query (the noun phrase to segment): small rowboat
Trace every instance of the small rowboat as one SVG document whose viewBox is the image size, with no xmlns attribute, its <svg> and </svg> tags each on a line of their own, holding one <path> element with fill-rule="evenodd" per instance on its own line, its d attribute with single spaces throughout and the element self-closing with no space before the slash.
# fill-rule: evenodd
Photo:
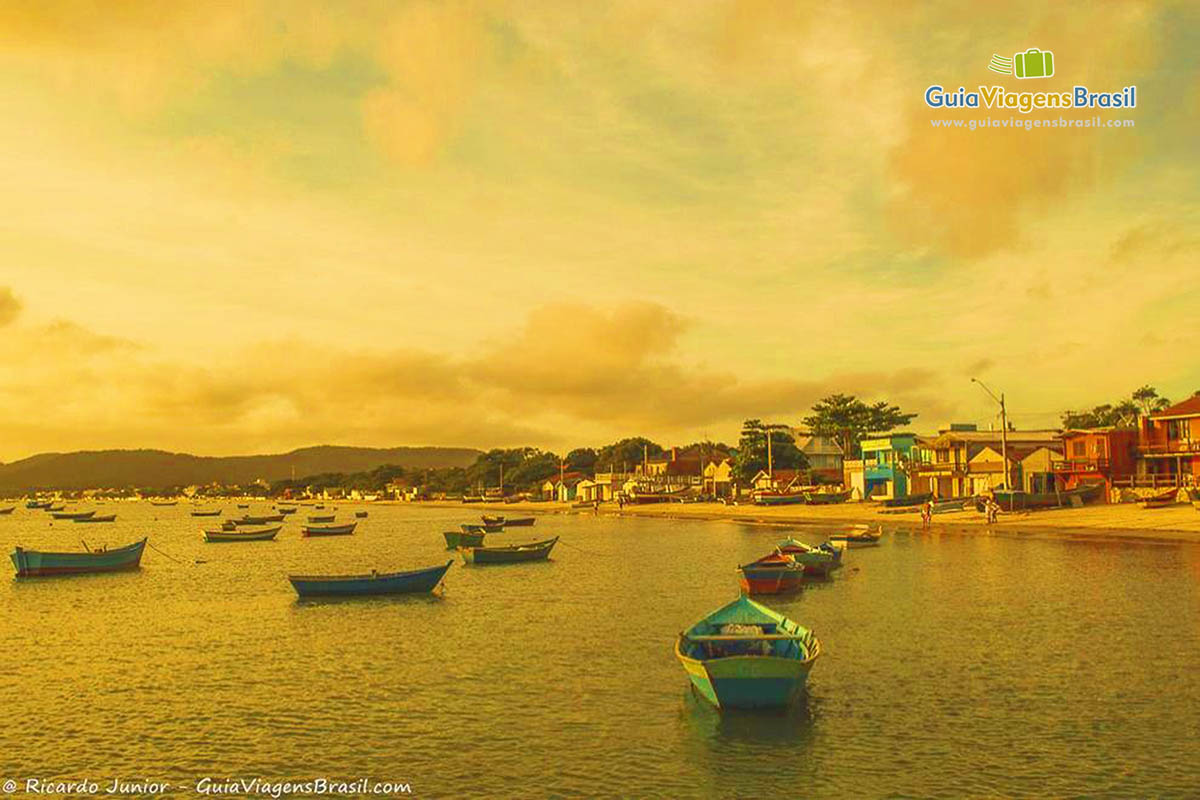
<svg viewBox="0 0 1200 800">
<path fill-rule="evenodd" d="M 533 526 L 535 522 L 535 517 L 524 517 L 522 518 L 509 518 L 505 520 L 503 524 L 505 528 L 512 527 L 524 527 Z"/>
<path fill-rule="evenodd" d="M 300 597 L 321 596 L 359 596 L 412 593 L 430 593 L 438 588 L 453 563 L 452 558 L 443 565 L 404 572 L 388 573 L 372 572 L 366 575 L 312 576 L 289 575 L 289 580 Z"/>
<path fill-rule="evenodd" d="M 461 547 L 459 551 L 463 558 L 465 563 L 482 564 L 500 564 L 546 560 L 557 541 L 558 537 L 552 539 L 525 544 L 496 547 Z"/>
<path fill-rule="evenodd" d="M 484 515 L 480 518 L 485 525 L 497 525 L 495 524 L 503 525 L 505 522 L 505 516 Z"/>
<path fill-rule="evenodd" d="M 104 515 L 94 515 L 76 518 L 73 521 L 78 524 L 81 523 L 110 523 L 114 522 L 116 518 L 116 514 Z"/>
<path fill-rule="evenodd" d="M 0 508 L 0 515 L 9 515 L 13 513 L 15 506 L 8 506 L 10 507 Z"/>
<path fill-rule="evenodd" d="M 851 494 L 850 490 L 841 492 L 805 492 L 805 502 L 814 505 L 837 504 L 846 502 Z"/>
<path fill-rule="evenodd" d="M 56 512 L 61 512 L 65 510 L 65 505 L 49 505 L 43 507 L 43 510 L 51 513 Z"/>
<path fill-rule="evenodd" d="M 282 526 L 277 526 L 256 530 L 204 530 L 204 540 L 211 543 L 220 542 L 261 541 L 274 540 Z"/>
<path fill-rule="evenodd" d="M 155 501 L 151 500 L 151 505 L 158 506 L 173 506 L 177 504 L 178 500 L 166 501 Z"/>
<path fill-rule="evenodd" d="M 781 553 L 791 556 L 795 561 L 803 566 L 806 575 L 826 577 L 834 570 L 842 566 L 842 550 L 827 544 L 816 546 L 810 546 L 789 537 L 776 546 Z"/>
<path fill-rule="evenodd" d="M 276 509 L 279 514 L 286 515 L 293 514 L 297 512 L 297 507 L 284 507 L 280 506 Z"/>
<path fill-rule="evenodd" d="M 336 514 L 331 514 L 329 515 L 311 515 L 307 517 L 307 522 L 319 524 L 324 523 L 331 523 L 335 521 Z"/>
<path fill-rule="evenodd" d="M 486 535 L 483 531 L 470 533 L 466 532 L 444 532 L 443 535 L 446 540 L 446 550 L 454 550 L 460 547 L 477 547 L 482 546 Z"/>
<path fill-rule="evenodd" d="M 368 511 L 358 511 L 355 513 L 355 517 L 360 519 L 368 517 Z"/>
<path fill-rule="evenodd" d="M 273 515 L 243 515 L 240 519 L 234 520 L 235 524 L 244 525 L 261 525 L 269 523 L 284 521 L 285 515 L 281 514 L 275 514 Z"/>
<path fill-rule="evenodd" d="M 68 553 L 33 551 L 17 547 L 11 555 L 18 577 L 89 574 L 138 569 L 147 538 L 117 549 L 87 549 L 83 552 L 72 552 Z"/>
<path fill-rule="evenodd" d="M 216 510 L 195 510 L 191 511 L 191 516 L 196 517 L 216 517 L 222 515 L 222 509 L 218 509 Z"/>
<path fill-rule="evenodd" d="M 249 504 L 237 504 L 237 508 L 242 509 L 247 509 L 249 508 Z"/>
<path fill-rule="evenodd" d="M 52 501 L 30 500 L 26 502 L 26 509 L 47 509 L 52 505 Z"/>
<path fill-rule="evenodd" d="M 932 499 L 933 495 L 930 491 L 929 493 L 914 494 L 898 497 L 889 498 L 881 501 L 881 503 L 884 507 L 895 508 L 903 507 L 920 506 Z"/>
<path fill-rule="evenodd" d="M 317 504 L 313 507 L 318 510 L 323 510 L 325 509 L 325 505 L 321 504 Z"/>
<path fill-rule="evenodd" d="M 805 572 L 803 565 L 799 564 L 789 555 L 777 551 L 749 564 L 738 566 L 739 582 L 745 594 L 777 594 L 795 591 L 802 587 Z"/>
<path fill-rule="evenodd" d="M 302 535 L 306 537 L 324 536 L 347 535 L 353 534 L 357 523 L 349 523 L 342 525 L 307 525 L 302 527 Z"/>
<path fill-rule="evenodd" d="M 500 532 L 504 529 L 504 525 L 495 523 L 489 524 L 464 523 L 460 526 L 465 533 L 496 533 Z"/>
<path fill-rule="evenodd" d="M 678 636 L 674 652 L 698 693 L 719 708 L 767 708 L 789 706 L 803 693 L 808 675 L 821 650 L 819 641 L 812 632 L 780 614 L 743 596 L 702 619 Z"/>
<path fill-rule="evenodd" d="M 1148 509 L 1155 509 L 1169 507 L 1177 504 L 1178 489 L 1172 489 L 1167 491 L 1146 499 L 1142 501 L 1142 507 Z"/>
<path fill-rule="evenodd" d="M 848 546 L 866 546 L 879 544 L 881 537 L 881 530 L 872 531 L 866 526 L 856 526 L 853 530 L 845 533 L 833 534 L 828 537 L 830 542 L 840 542 L 844 543 Z"/>
<path fill-rule="evenodd" d="M 784 505 L 803 504 L 807 502 L 806 495 L 804 492 L 784 492 L 768 490 L 761 490 L 753 493 L 753 501 L 755 505 L 771 506 Z"/>
<path fill-rule="evenodd" d="M 92 516 L 96 513 L 93 509 L 92 511 L 76 512 L 68 512 L 64 511 L 52 512 L 52 517 L 55 519 L 70 520 L 78 520 L 87 518 Z"/>
</svg>

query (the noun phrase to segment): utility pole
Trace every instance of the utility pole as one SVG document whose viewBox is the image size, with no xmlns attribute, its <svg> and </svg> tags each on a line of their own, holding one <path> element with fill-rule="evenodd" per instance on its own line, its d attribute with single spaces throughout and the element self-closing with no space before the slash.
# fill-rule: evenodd
<svg viewBox="0 0 1200 800">
<path fill-rule="evenodd" d="M 984 384 L 976 378 L 971 378 L 972 382 L 976 383 L 999 404 L 1002 429 L 1001 433 L 1002 445 L 1002 456 L 1004 480 L 1003 485 L 1005 489 L 1011 489 L 1009 462 L 1007 456 L 1007 432 L 1008 424 L 1006 410 L 1005 397 L 1003 391 L 998 397 Z"/>
</svg>

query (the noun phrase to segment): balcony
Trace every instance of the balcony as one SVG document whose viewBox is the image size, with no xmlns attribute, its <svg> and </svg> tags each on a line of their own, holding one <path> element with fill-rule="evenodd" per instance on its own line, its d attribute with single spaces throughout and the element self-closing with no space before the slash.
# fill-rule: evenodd
<svg viewBox="0 0 1200 800">
<path fill-rule="evenodd" d="M 1087 473 L 1107 473 L 1110 468 L 1110 460 L 1106 458 L 1093 458 L 1089 459 L 1072 459 L 1053 464 L 1053 472 L 1066 474 Z"/>
<path fill-rule="evenodd" d="M 1145 457 L 1158 457 L 1182 455 L 1200 455 L 1200 440 L 1193 440 L 1177 439 L 1164 442 L 1138 444 L 1138 455 Z"/>
</svg>

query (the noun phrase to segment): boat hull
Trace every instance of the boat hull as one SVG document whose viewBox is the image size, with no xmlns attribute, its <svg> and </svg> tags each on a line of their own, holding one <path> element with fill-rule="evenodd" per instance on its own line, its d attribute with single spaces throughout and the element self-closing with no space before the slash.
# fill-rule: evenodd
<svg viewBox="0 0 1200 800">
<path fill-rule="evenodd" d="M 754 505 L 771 506 L 801 504 L 805 504 L 807 501 L 804 493 L 796 493 L 792 494 L 761 494 L 754 497 Z"/>
<path fill-rule="evenodd" d="M 289 580 L 300 597 L 371 596 L 394 594 L 429 593 L 436 589 L 453 563 L 451 559 L 443 565 L 430 568 L 398 573 L 342 576 L 289 576 Z"/>
<path fill-rule="evenodd" d="M 524 518 L 505 519 L 504 523 L 504 527 L 524 527 L 533 526 L 535 522 L 535 517 L 526 517 Z"/>
<path fill-rule="evenodd" d="M 462 555 L 465 563 L 481 565 L 486 564 L 507 564 L 546 560 L 557 541 L 558 537 L 553 539 L 524 545 L 497 548 L 479 547 L 464 547 L 459 550 Z"/>
<path fill-rule="evenodd" d="M 215 543 L 222 543 L 252 541 L 263 541 L 274 540 L 281 529 L 281 525 L 277 527 L 256 531 L 205 530 L 204 537 L 206 542 Z"/>
<path fill-rule="evenodd" d="M 314 526 L 310 525 L 302 527 L 302 535 L 306 537 L 349 535 L 353 534 L 357 523 L 349 523 L 351 524 L 336 526 Z"/>
<path fill-rule="evenodd" d="M 739 583 L 744 592 L 751 595 L 781 594 L 798 591 L 803 586 L 804 569 L 800 567 L 789 569 L 755 569 L 748 566 L 739 568 Z"/>
<path fill-rule="evenodd" d="M 694 661 L 685 657 L 680 659 L 693 685 L 701 696 L 720 709 L 761 709 L 786 707 L 794 703 L 804 691 L 813 661 L 801 662 L 782 658 L 742 657 L 725 658 L 706 662 Z"/>
<path fill-rule="evenodd" d="M 39 577 L 89 574 L 133 570 L 138 570 L 147 539 L 119 548 L 102 552 L 58 553 L 25 550 L 19 547 L 10 555 L 18 577 Z"/>
</svg>

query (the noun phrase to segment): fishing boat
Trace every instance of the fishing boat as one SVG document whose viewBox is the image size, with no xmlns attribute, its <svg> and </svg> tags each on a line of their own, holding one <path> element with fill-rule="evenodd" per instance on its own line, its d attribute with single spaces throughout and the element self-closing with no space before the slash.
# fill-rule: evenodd
<svg viewBox="0 0 1200 800">
<path fill-rule="evenodd" d="M 297 512 L 297 507 L 284 507 L 280 506 L 276 508 L 279 514 L 288 515 L 293 514 Z"/>
<path fill-rule="evenodd" d="M 504 528 L 504 524 L 486 524 L 464 523 L 460 526 L 465 533 L 475 533 L 479 532 L 488 533 L 496 533 L 501 532 Z"/>
<path fill-rule="evenodd" d="M 0 515 L 11 515 L 14 511 L 16 506 L 10 506 L 8 507 L 0 508 Z"/>
<path fill-rule="evenodd" d="M 151 500 L 150 503 L 155 506 L 173 506 L 177 505 L 178 500 L 163 501 L 159 501 Z"/>
<path fill-rule="evenodd" d="M 237 504 L 237 508 L 242 509 L 247 509 L 249 508 L 249 504 Z"/>
<path fill-rule="evenodd" d="M 852 494 L 850 490 L 839 492 L 829 492 L 809 491 L 804 493 L 806 503 L 814 505 L 837 504 L 846 502 Z"/>
<path fill-rule="evenodd" d="M 745 594 L 776 594 L 796 591 L 802 587 L 805 571 L 803 566 L 795 561 L 791 556 L 777 551 L 748 564 L 738 566 L 740 586 Z"/>
<path fill-rule="evenodd" d="M 720 709 L 743 709 L 787 707 L 803 693 L 808 675 L 820 651 L 820 643 L 812 632 L 780 614 L 744 596 L 705 617 L 680 634 L 675 644 L 675 655 L 686 671 L 696 692 Z"/>
<path fill-rule="evenodd" d="M 1172 489 L 1154 496 L 1142 500 L 1141 504 L 1144 509 L 1158 509 L 1172 506 L 1178 504 L 1178 489 Z"/>
<path fill-rule="evenodd" d="M 55 519 L 68 520 L 75 520 L 84 519 L 95 515 L 95 510 L 90 511 L 70 512 L 62 511 L 52 512 L 51 516 Z"/>
<path fill-rule="evenodd" d="M 1071 498 L 1078 498 L 1079 503 L 1084 504 L 1096 500 L 1103 489 L 1103 484 L 1097 483 L 1084 485 L 1071 490 L 1045 493 L 1030 493 L 1017 490 L 993 489 L 993 499 L 1005 511 L 1042 509 L 1071 506 L 1076 502 Z"/>
<path fill-rule="evenodd" d="M 330 514 L 328 515 L 309 515 L 307 518 L 307 522 L 316 524 L 327 523 L 331 523 L 335 521 L 336 514 Z"/>
<path fill-rule="evenodd" d="M 93 514 L 85 517 L 78 517 L 73 520 L 76 524 L 83 523 L 110 523 L 115 522 L 116 514 L 102 515 L 95 515 L 93 511 Z"/>
<path fill-rule="evenodd" d="M 404 572 L 386 573 L 373 572 L 363 575 L 310 576 L 289 575 L 289 580 L 300 597 L 321 596 L 356 596 L 415 593 L 430 593 L 438 588 L 453 563 L 452 558 L 443 565 Z"/>
<path fill-rule="evenodd" d="M 974 498 L 967 497 L 965 498 L 956 498 L 933 500 L 931 506 L 931 514 L 938 514 L 954 512 L 966 510 L 968 504 L 974 505 Z"/>
<path fill-rule="evenodd" d="M 99 573 L 138 569 L 147 538 L 143 538 L 139 542 L 113 549 L 85 547 L 84 552 L 48 552 L 27 550 L 18 546 L 11 555 L 18 577 L 29 577 Z"/>
<path fill-rule="evenodd" d="M 662 491 L 652 491 L 641 489 L 635 489 L 625 494 L 624 502 L 628 504 L 646 504 L 672 502 L 680 500 L 686 494 L 686 489 L 680 489 L 672 492 Z"/>
<path fill-rule="evenodd" d="M 810 546 L 790 537 L 777 544 L 778 551 L 792 557 L 795 561 L 803 566 L 806 575 L 820 577 L 827 577 L 836 569 L 842 567 L 842 556 L 843 550 L 826 543 L 816 546 Z"/>
<path fill-rule="evenodd" d="M 36 510 L 41 509 L 47 509 L 52 505 L 52 501 L 46 500 L 38 500 L 28 500 L 25 507 L 28 509 L 32 509 Z"/>
<path fill-rule="evenodd" d="M 478 547 L 483 545 L 486 535 L 484 532 L 457 532 L 451 531 L 443 533 L 447 550 L 455 550 L 461 547 Z"/>
<path fill-rule="evenodd" d="M 770 490 L 761 490 L 753 493 L 753 501 L 755 505 L 769 506 L 803 504 L 807 502 L 805 492 L 786 492 Z"/>
<path fill-rule="evenodd" d="M 325 505 L 323 504 L 317 504 L 313 507 L 318 510 L 323 510 L 325 509 Z"/>
<path fill-rule="evenodd" d="M 191 510 L 191 516 L 196 517 L 216 517 L 222 514 L 222 509 L 217 509 L 215 510 Z"/>
<path fill-rule="evenodd" d="M 42 510 L 52 513 L 57 512 L 61 512 L 65 510 L 65 505 L 51 505 L 47 506 L 44 506 Z"/>
<path fill-rule="evenodd" d="M 355 511 L 355 517 L 360 519 L 368 517 L 368 511 Z"/>
<path fill-rule="evenodd" d="M 271 523 L 284 521 L 286 515 L 280 514 L 272 515 L 244 515 L 240 518 L 234 521 L 237 525 L 261 525 Z"/>
<path fill-rule="evenodd" d="M 302 527 L 302 535 L 306 537 L 348 535 L 353 534 L 357 523 L 350 523 L 341 525 L 306 525 Z"/>
<path fill-rule="evenodd" d="M 850 546 L 866 546 L 879 544 L 881 537 L 881 530 L 871 531 L 867 525 L 860 525 L 847 532 L 833 534 L 828 537 L 830 542 L 840 542 Z"/>
<path fill-rule="evenodd" d="M 505 528 L 514 527 L 527 527 L 535 525 L 535 518 L 531 516 L 532 517 L 510 518 L 506 519 L 503 523 Z"/>
<path fill-rule="evenodd" d="M 898 497 L 887 498 L 880 501 L 884 507 L 894 508 L 916 506 L 922 505 L 933 498 L 932 492 L 927 493 L 915 494 Z"/>
<path fill-rule="evenodd" d="M 204 530 L 204 540 L 211 543 L 222 542 L 261 541 L 274 540 L 282 526 L 276 526 L 255 530 Z"/>
<path fill-rule="evenodd" d="M 558 536 L 548 540 L 524 544 L 495 547 L 478 546 L 474 547 L 462 547 L 458 550 L 462 555 L 465 563 L 482 564 L 502 564 L 543 560 L 547 559 L 554 546 L 558 540 Z"/>
<path fill-rule="evenodd" d="M 485 515 L 481 515 L 482 522 L 486 525 L 497 525 L 495 524 L 503 525 L 505 522 L 505 516 Z"/>
</svg>

